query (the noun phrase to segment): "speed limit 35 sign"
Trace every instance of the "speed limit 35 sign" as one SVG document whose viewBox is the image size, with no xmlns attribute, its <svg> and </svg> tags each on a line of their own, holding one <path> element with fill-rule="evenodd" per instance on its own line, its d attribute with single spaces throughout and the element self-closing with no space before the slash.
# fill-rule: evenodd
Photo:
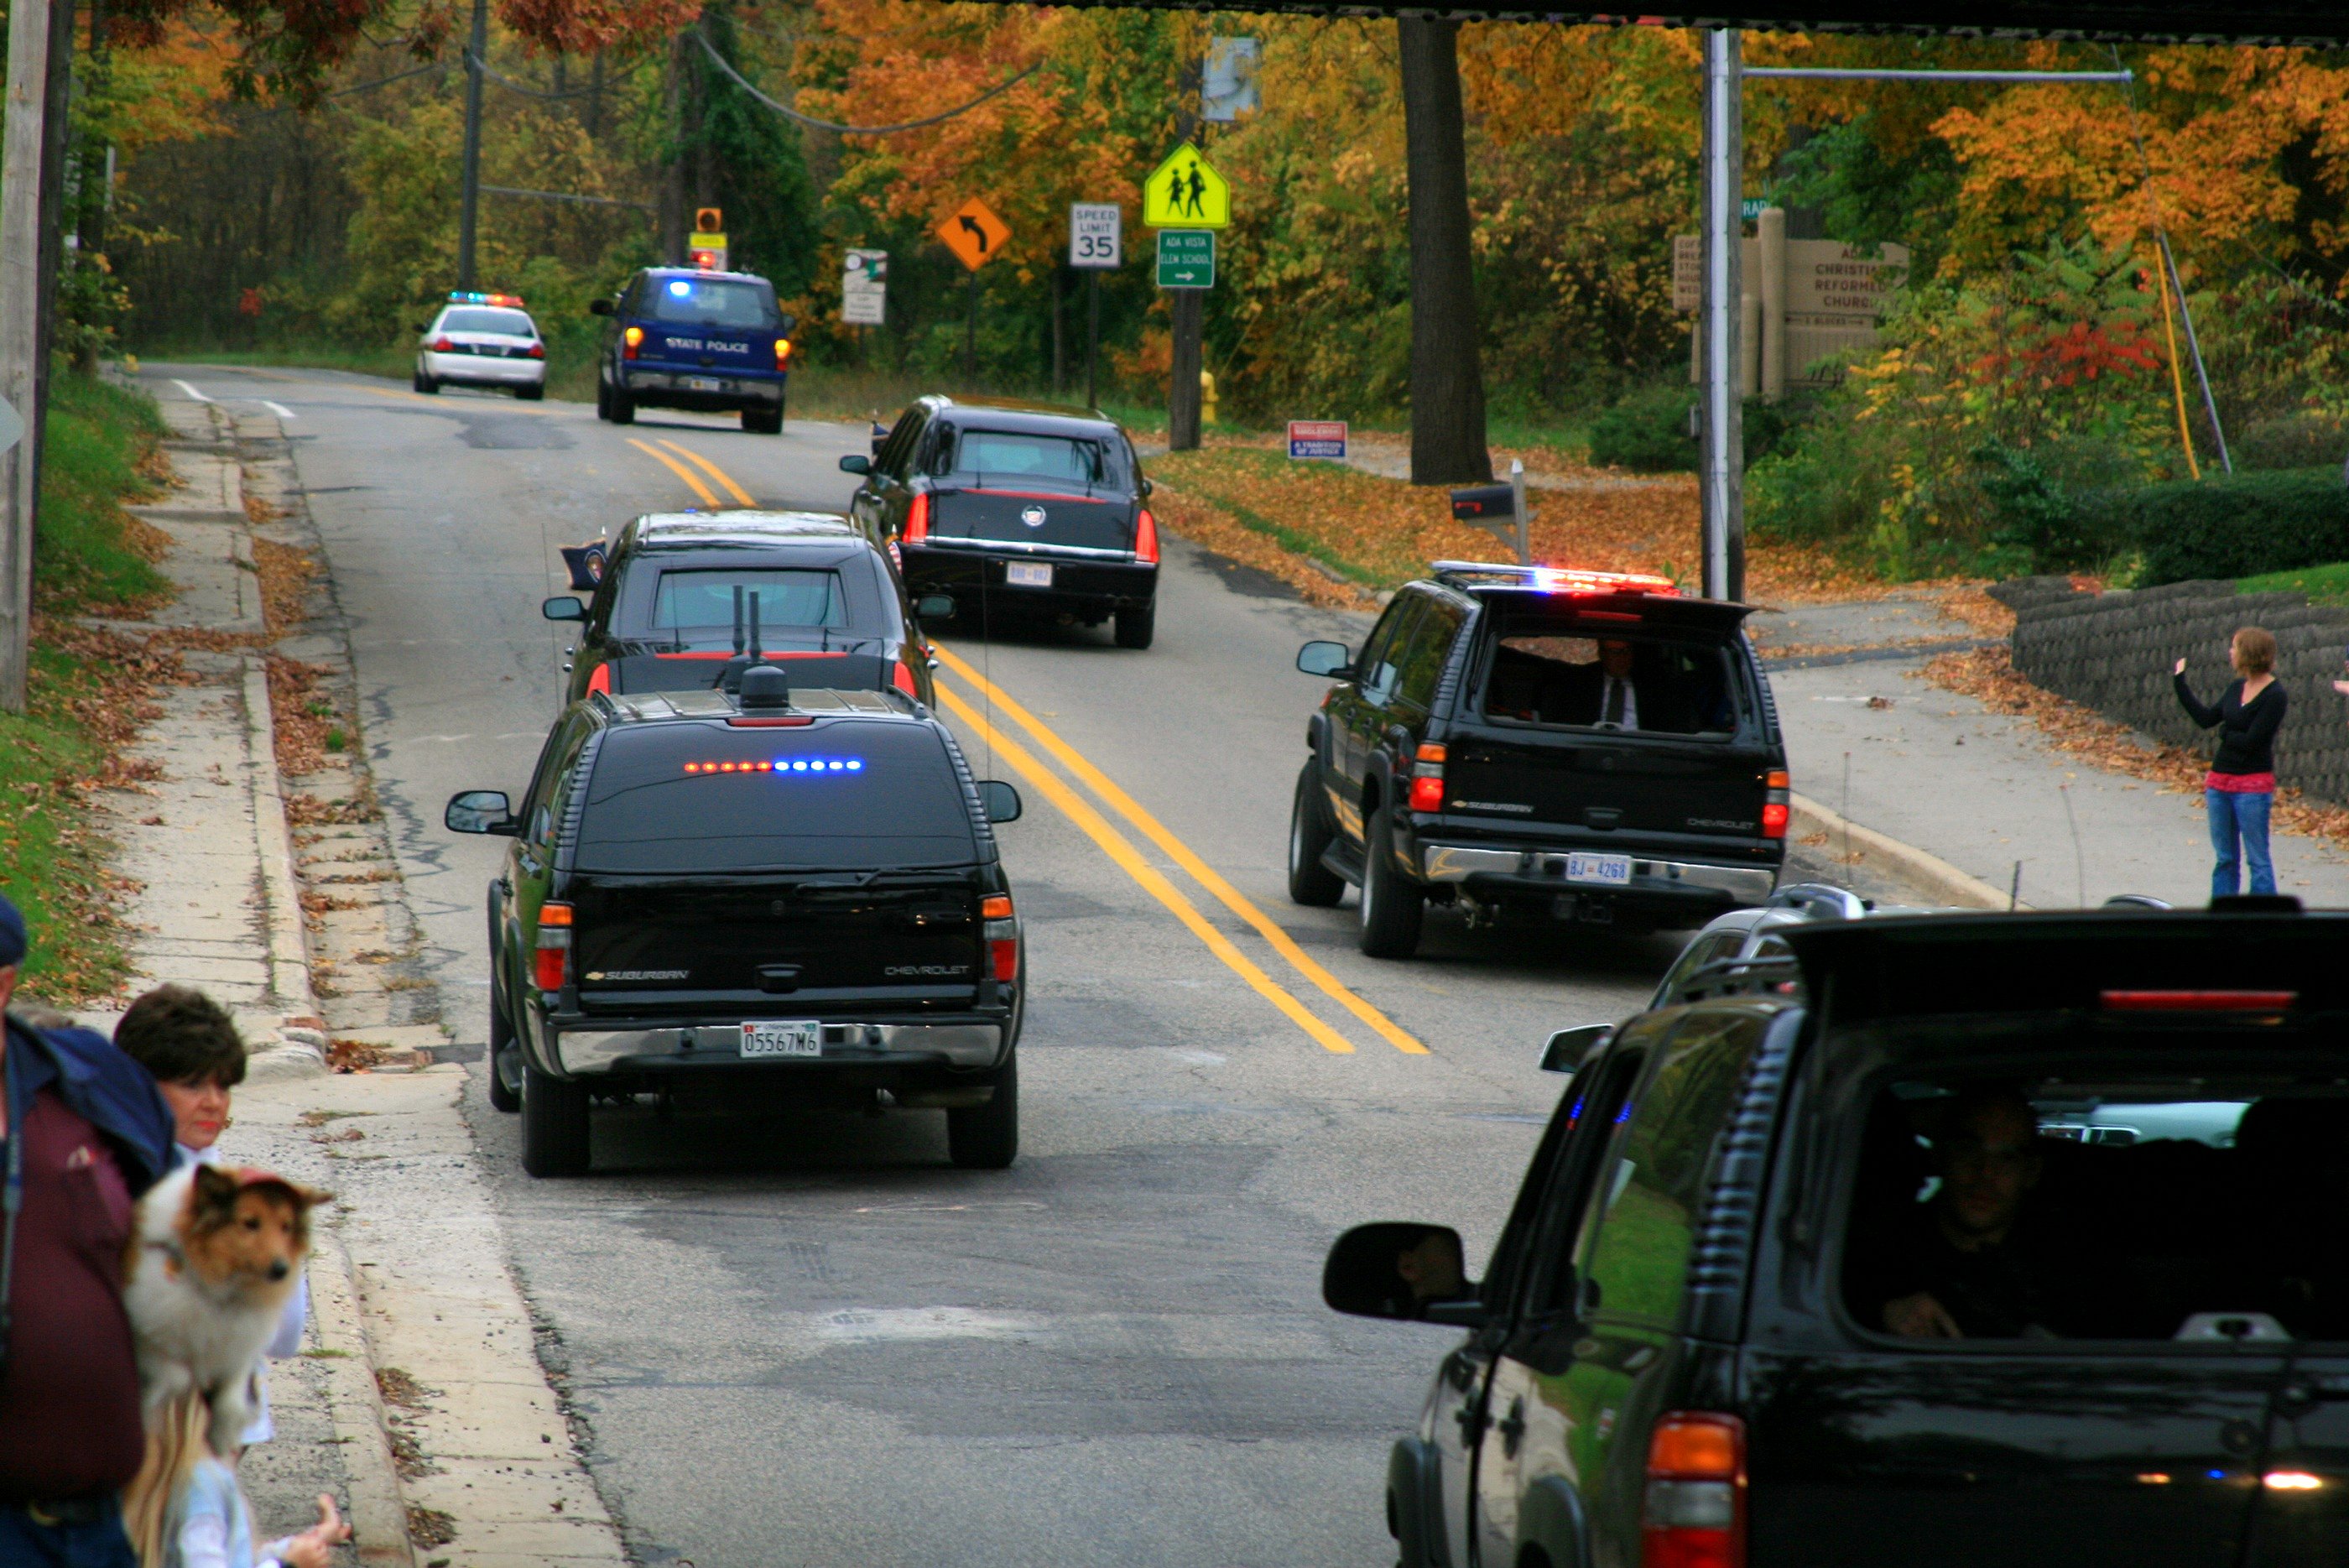
<svg viewBox="0 0 2349 1568">
<path fill-rule="evenodd" d="M 1072 203 L 1071 208 L 1069 265 L 1073 268 L 1111 270 L 1122 266 L 1122 209 L 1115 203 Z"/>
</svg>

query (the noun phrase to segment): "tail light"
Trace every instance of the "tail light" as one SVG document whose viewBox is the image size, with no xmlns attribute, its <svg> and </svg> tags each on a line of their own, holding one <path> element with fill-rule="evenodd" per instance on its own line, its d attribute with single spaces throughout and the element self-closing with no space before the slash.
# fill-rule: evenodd
<svg viewBox="0 0 2349 1568">
<path fill-rule="evenodd" d="M 439 353 L 449 353 L 457 351 L 457 346 L 451 338 L 444 336 L 436 338 L 430 346 L 431 351 Z"/>
<path fill-rule="evenodd" d="M 631 326 L 626 329 L 623 335 L 623 359 L 635 359 L 644 337 L 644 330 L 639 327 Z"/>
<path fill-rule="evenodd" d="M 892 677 L 893 686 L 909 697 L 918 699 L 919 694 L 911 668 L 902 657 L 895 661 Z"/>
<path fill-rule="evenodd" d="M 902 535 L 905 544 L 916 544 L 926 540 L 929 528 L 929 512 L 930 497 L 926 492 L 916 493 L 909 505 Z"/>
<path fill-rule="evenodd" d="M 1154 515 L 1145 508 L 1139 513 L 1135 534 L 1134 552 L 1136 562 L 1156 565 L 1161 561 L 1157 531 Z"/>
<path fill-rule="evenodd" d="M 1765 799 L 1761 816 L 1762 834 L 1765 838 L 1783 839 L 1786 835 L 1790 819 L 1790 775 L 1786 770 L 1771 770 L 1764 775 Z"/>
<path fill-rule="evenodd" d="M 2299 993 L 2293 991 L 2268 990 L 2103 990 L 2099 999 L 2106 1011 L 2130 1012 L 2238 1012 L 2270 1013 L 2286 1012 L 2295 1005 Z"/>
<path fill-rule="evenodd" d="M 1012 983 L 1018 977 L 1020 938 L 1019 924 L 1014 914 L 1013 901 L 1009 896 L 998 895 L 984 898 L 981 909 L 991 974 L 999 983 Z"/>
<path fill-rule="evenodd" d="M 1442 810 L 1444 790 L 1444 769 L 1447 755 L 1446 747 L 1441 744 L 1423 743 L 1417 749 L 1408 798 L 1409 809 L 1417 812 L 1435 812 Z"/>
<path fill-rule="evenodd" d="M 1742 1568 L 1744 1563 L 1746 1485 L 1744 1426 L 1735 1417 L 1706 1413 L 1677 1412 L 1665 1414 L 1651 1430 L 1643 1513 L 1643 1568 Z"/>
<path fill-rule="evenodd" d="M 787 369 L 789 360 L 792 351 L 792 345 L 787 337 L 778 337 L 775 342 L 774 349 L 776 369 L 780 371 Z"/>
<path fill-rule="evenodd" d="M 545 359 L 546 352 L 543 343 L 534 342 L 530 347 L 528 350 L 528 357 L 536 359 Z"/>
<path fill-rule="evenodd" d="M 572 941 L 573 907 L 565 902 L 548 901 L 540 909 L 534 961 L 534 979 L 537 988 L 545 992 L 560 992 L 568 981 Z"/>
</svg>

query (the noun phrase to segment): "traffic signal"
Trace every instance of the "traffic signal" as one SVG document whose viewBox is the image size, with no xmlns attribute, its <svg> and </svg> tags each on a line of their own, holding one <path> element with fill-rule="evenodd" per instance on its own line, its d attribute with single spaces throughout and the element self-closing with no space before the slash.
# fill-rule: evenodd
<svg viewBox="0 0 2349 1568">
<path fill-rule="evenodd" d="M 696 210 L 695 227 L 698 232 L 708 234 L 722 233 L 724 229 L 721 209 L 715 207 L 700 207 Z"/>
</svg>

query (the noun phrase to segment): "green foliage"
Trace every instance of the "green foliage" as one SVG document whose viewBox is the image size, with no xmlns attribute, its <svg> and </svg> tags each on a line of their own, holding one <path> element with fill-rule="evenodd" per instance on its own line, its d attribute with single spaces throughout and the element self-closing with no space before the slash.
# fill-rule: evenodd
<svg viewBox="0 0 2349 1568">
<path fill-rule="evenodd" d="M 2349 426 L 2340 419 L 2313 411 L 2255 421 L 2229 432 L 2229 450 L 2237 471 L 2306 468 L 2330 463 L 2337 467 L 2349 456 Z"/>
<path fill-rule="evenodd" d="M 42 499 L 33 566 L 38 603 L 48 614 L 69 613 L 128 605 L 164 590 L 165 581 L 130 535 L 120 504 L 153 488 L 139 472 L 140 461 L 164 430 L 160 414 L 146 395 L 76 373 L 52 377 L 42 475 Z"/>
<path fill-rule="evenodd" d="M 1664 384 L 1632 394 L 1596 415 L 1590 422 L 1590 458 L 1594 464 L 1624 468 L 1636 472 L 1695 472 L 1699 465 L 1699 443 L 1691 434 L 1691 417 L 1697 405 L 1696 390 L 1685 385 Z"/>
<path fill-rule="evenodd" d="M 1934 137 L 1899 159 L 1889 154 L 1875 112 L 1864 111 L 1849 121 L 1823 128 L 1789 148 L 1780 163 L 1786 179 L 1776 193 L 1783 205 L 1817 209 L 1825 234 L 1866 248 L 1890 243 L 1909 245 L 1913 275 L 1933 277 L 1942 253 L 1940 239 L 1950 232 L 1956 215 L 1959 175 L 1956 160 L 1947 143 Z"/>
<path fill-rule="evenodd" d="M 2143 553 L 2142 584 L 2149 586 L 2190 579 L 2245 577 L 2349 559 L 2349 492 L 2337 467 L 2243 473 L 2153 485 L 2107 494 L 2083 506 L 2093 514 L 2088 525 L 2101 535 L 2132 541 Z"/>
<path fill-rule="evenodd" d="M 2303 593 L 2313 604 L 2349 604 L 2349 562 L 2338 562 L 2320 566 L 2268 573 L 2239 579 L 2237 588 L 2243 593 L 2282 591 Z"/>
</svg>

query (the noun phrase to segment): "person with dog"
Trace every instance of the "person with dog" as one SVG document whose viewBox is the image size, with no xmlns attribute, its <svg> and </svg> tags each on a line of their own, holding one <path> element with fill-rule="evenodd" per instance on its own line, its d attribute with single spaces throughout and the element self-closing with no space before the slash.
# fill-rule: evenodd
<svg viewBox="0 0 2349 1568">
<path fill-rule="evenodd" d="M 2177 659 L 2172 675 L 2178 701 L 2199 728 L 2220 728 L 2219 745 L 2205 781 L 2205 799 L 2214 857 L 2212 897 L 2233 896 L 2240 891 L 2240 873 L 2247 861 L 2252 895 L 2272 895 L 2277 891 L 2270 850 L 2269 824 L 2276 787 L 2274 742 L 2288 710 L 2287 691 L 2272 676 L 2278 646 L 2272 634 L 2258 627 L 2243 627 L 2230 639 L 2230 661 L 2239 677 L 2213 704 L 2199 701 L 2187 681 L 2185 659 Z"/>
<path fill-rule="evenodd" d="M 219 1163 L 218 1141 L 230 1121 L 232 1091 L 245 1076 L 247 1048 L 229 1011 L 198 989 L 167 982 L 135 998 L 115 1030 L 115 1044 L 152 1075 L 174 1116 L 177 1165 Z M 285 1359 L 299 1354 L 308 1310 L 306 1275 L 296 1275 L 295 1287 L 264 1352 L 271 1359 Z M 268 1441 L 274 1434 L 264 1380 L 255 1375 L 254 1420 L 242 1436 L 243 1448 Z"/>
<path fill-rule="evenodd" d="M 122 1525 L 119 1494 L 140 1469 L 146 1445 L 137 1357 L 125 1299 L 122 1261 L 133 1229 L 133 1201 L 171 1169 L 173 1120 L 150 1075 L 103 1037 L 78 1027 L 36 1025 L 7 1012 L 27 950 L 26 925 L 15 905 L 0 895 L 0 1013 L 6 1014 L 0 1052 L 0 1564 L 30 1568 L 133 1568 L 136 1561 Z"/>
</svg>

